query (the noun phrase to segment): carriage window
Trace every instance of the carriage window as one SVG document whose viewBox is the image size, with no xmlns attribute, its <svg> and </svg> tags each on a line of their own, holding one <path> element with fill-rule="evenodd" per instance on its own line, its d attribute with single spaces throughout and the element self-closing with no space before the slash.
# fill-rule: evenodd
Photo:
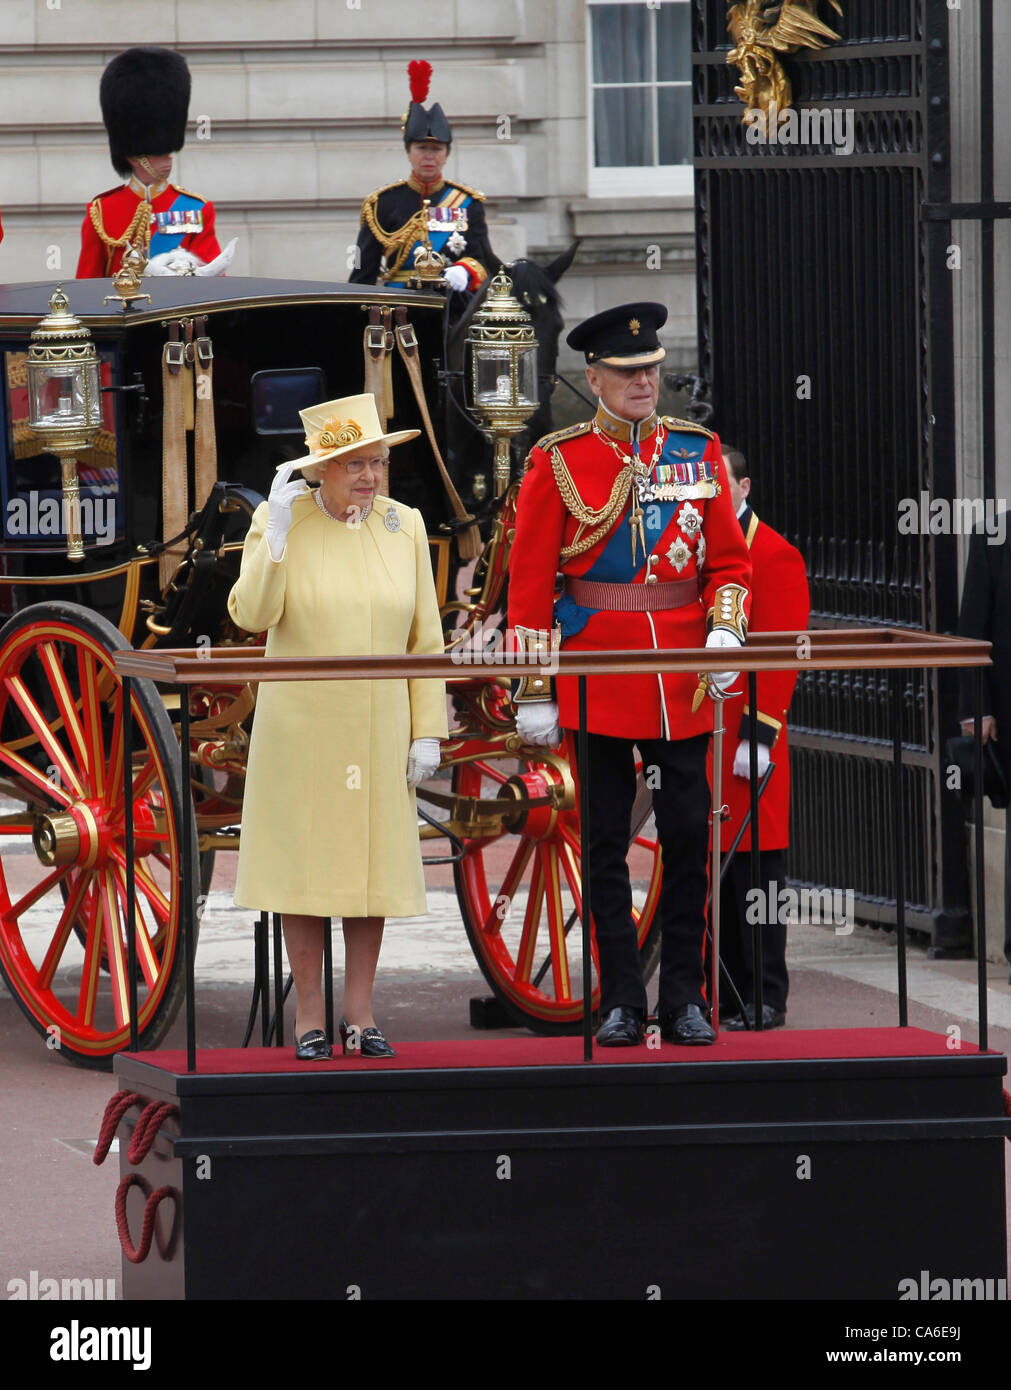
<svg viewBox="0 0 1011 1390">
<path fill-rule="evenodd" d="M 67 532 L 63 512 L 60 460 L 45 449 L 30 427 L 26 351 L 8 351 L 3 354 L 4 369 L 5 463 L 0 480 L 3 510 L 3 539 L 12 543 L 29 542 L 49 543 L 47 548 L 61 549 Z M 110 544 L 123 534 L 117 461 L 115 394 L 110 392 L 103 395 L 103 424 L 92 445 L 76 454 L 81 504 L 81 528 L 85 544 Z M 101 386 L 113 385 L 113 352 L 99 350 Z"/>
<path fill-rule="evenodd" d="M 318 368 L 298 369 L 268 369 L 254 373 L 251 380 L 251 394 L 254 430 L 259 436 L 304 433 L 299 411 L 309 408 L 325 399 L 324 378 L 322 370 Z"/>
<path fill-rule="evenodd" d="M 638 194 L 657 195 L 692 194 L 692 154 L 691 34 L 689 0 L 666 0 L 646 5 L 639 0 L 589 0 L 590 154 L 589 191 L 591 195 Z"/>
</svg>

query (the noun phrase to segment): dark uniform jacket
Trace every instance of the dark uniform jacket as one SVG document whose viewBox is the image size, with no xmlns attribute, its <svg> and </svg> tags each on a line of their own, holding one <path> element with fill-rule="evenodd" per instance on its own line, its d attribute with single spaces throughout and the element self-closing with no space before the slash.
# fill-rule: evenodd
<svg viewBox="0 0 1011 1390">
<path fill-rule="evenodd" d="M 419 243 L 419 219 L 425 197 L 429 199 L 431 220 L 440 222 L 440 230 L 428 233 L 434 249 L 447 257 L 447 264 L 462 264 L 470 277 L 469 289 L 474 290 L 491 274 L 496 273 L 501 264 L 490 247 L 484 208 L 484 194 L 461 184 L 441 180 L 434 185 L 423 185 L 412 176 L 371 193 L 363 202 L 360 231 L 357 242 L 359 263 L 349 277 L 350 282 L 372 284 L 379 280 L 392 285 L 402 284 L 412 265 L 413 250 Z M 465 244 L 457 251 L 446 249 L 446 244 L 457 229 Z"/>
</svg>

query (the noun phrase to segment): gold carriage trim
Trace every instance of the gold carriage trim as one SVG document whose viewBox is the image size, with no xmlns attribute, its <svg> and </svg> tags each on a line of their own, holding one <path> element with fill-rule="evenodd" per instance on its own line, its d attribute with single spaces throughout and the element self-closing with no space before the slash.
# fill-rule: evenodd
<svg viewBox="0 0 1011 1390">
<path fill-rule="evenodd" d="M 557 626 L 550 630 L 532 629 L 516 624 L 514 631 L 518 651 L 529 660 L 543 659 L 545 666 L 551 662 L 551 653 L 560 650 L 561 629 Z M 515 682 L 512 697 L 515 703 L 545 702 L 552 699 L 551 680 L 546 675 L 521 676 Z"/>
<path fill-rule="evenodd" d="M 714 603 L 707 616 L 711 621 L 711 630 L 725 630 L 735 633 L 743 644 L 746 638 L 747 622 L 744 612 L 744 601 L 748 594 L 748 589 L 738 584 L 726 584 L 717 589 L 714 599 Z"/>
</svg>

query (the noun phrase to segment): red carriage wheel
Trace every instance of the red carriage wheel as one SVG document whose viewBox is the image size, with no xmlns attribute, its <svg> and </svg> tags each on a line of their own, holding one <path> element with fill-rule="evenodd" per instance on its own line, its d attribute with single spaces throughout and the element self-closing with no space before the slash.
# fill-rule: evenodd
<svg viewBox="0 0 1011 1390">
<path fill-rule="evenodd" d="M 37 1031 L 73 1060 L 92 1066 L 110 1067 L 113 1054 L 130 1044 L 126 918 L 126 865 L 122 751 L 122 687 L 111 654 L 129 647 L 120 633 L 91 609 L 53 601 L 20 611 L 0 632 L 0 938 L 0 974 Z M 135 825 L 136 913 L 138 964 L 138 1027 L 141 1047 L 155 1047 L 170 1025 L 183 997 L 184 981 L 180 934 L 183 855 L 196 864 L 196 835 L 183 847 L 177 741 L 160 697 L 151 682 L 133 682 L 132 800 Z"/>
<path fill-rule="evenodd" d="M 466 853 L 454 868 L 457 895 L 468 937 L 485 978 L 511 1019 L 539 1033 L 553 1035 L 579 1032 L 582 1016 L 582 962 L 580 846 L 578 810 L 547 806 L 511 814 L 498 834 L 465 840 Z M 574 803 L 568 766 L 563 755 L 550 753 L 519 759 L 486 758 L 456 765 L 452 785 L 457 796 L 514 800 L 521 808 L 524 799 L 544 799 L 555 788 L 567 791 L 566 802 Z M 629 857 L 635 917 L 645 978 L 651 974 L 660 956 L 658 906 L 662 866 L 660 848 L 649 821 L 651 796 L 640 780 L 633 816 L 634 833 Z M 596 951 L 593 944 L 594 1010 L 599 1004 Z"/>
</svg>

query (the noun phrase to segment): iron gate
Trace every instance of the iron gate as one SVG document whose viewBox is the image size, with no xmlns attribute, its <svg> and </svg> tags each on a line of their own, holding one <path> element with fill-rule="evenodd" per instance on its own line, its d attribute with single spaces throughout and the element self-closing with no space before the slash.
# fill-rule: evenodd
<svg viewBox="0 0 1011 1390">
<path fill-rule="evenodd" d="M 743 449 L 753 473 L 756 511 L 802 550 L 809 569 L 813 626 L 890 624 L 953 632 L 958 617 L 955 537 L 899 533 L 899 501 L 952 496 L 955 489 L 951 286 L 945 255 L 949 228 L 924 216 L 924 205 L 950 199 L 946 6 L 919 0 L 843 0 L 843 17 L 824 3 L 819 12 L 841 41 L 782 60 L 793 86 L 797 141 L 772 143 L 772 124 L 749 135 L 734 88 L 742 76 L 726 59 L 731 45 L 725 0 L 694 0 L 694 100 L 700 372 L 711 385 L 719 436 Z M 894 922 L 892 747 L 893 690 L 887 672 L 813 672 L 799 678 L 790 716 L 793 781 L 790 871 L 795 882 L 853 890 L 861 920 Z M 955 685 L 949 674 L 897 673 L 905 760 L 906 896 L 909 926 L 929 932 L 935 948 L 962 948 L 970 938 L 962 815 L 958 798 L 943 786 L 942 753 L 945 737 L 956 731 Z"/>
</svg>

